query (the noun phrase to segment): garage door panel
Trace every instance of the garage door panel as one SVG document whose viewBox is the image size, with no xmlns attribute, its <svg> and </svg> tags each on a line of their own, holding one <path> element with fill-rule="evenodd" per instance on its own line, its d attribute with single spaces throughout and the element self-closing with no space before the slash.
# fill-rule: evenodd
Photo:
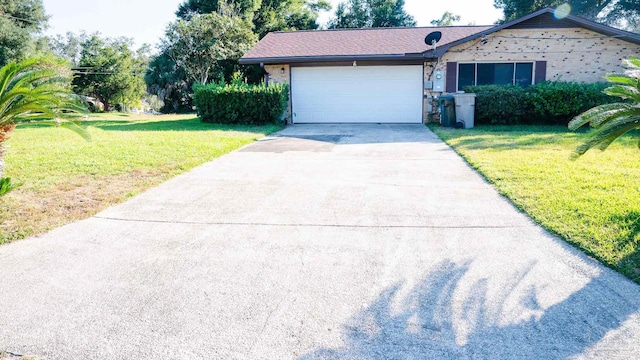
<svg viewBox="0 0 640 360">
<path fill-rule="evenodd" d="M 345 122 L 377 122 L 422 123 L 422 66 L 375 66 L 373 67 L 326 67 L 292 68 L 292 101 L 294 123 Z"/>
</svg>

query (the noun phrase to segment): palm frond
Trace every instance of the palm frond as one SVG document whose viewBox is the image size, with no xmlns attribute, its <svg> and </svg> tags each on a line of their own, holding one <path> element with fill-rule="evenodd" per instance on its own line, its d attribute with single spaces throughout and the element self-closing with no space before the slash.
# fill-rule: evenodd
<svg viewBox="0 0 640 360">
<path fill-rule="evenodd" d="M 626 109 L 620 109 L 619 111 L 613 112 L 609 114 L 604 114 L 600 117 L 592 120 L 590 125 L 594 128 L 603 128 L 611 124 L 617 123 L 617 120 L 631 117 L 636 116 L 640 116 L 640 108 L 634 107 L 630 107 Z"/>
<path fill-rule="evenodd" d="M 638 81 L 634 79 L 624 75 L 616 74 L 612 74 L 614 75 L 609 75 L 605 76 L 605 79 L 610 82 L 634 87 L 638 86 Z"/>
<path fill-rule="evenodd" d="M 582 144 L 575 149 L 570 156 L 570 160 L 575 160 L 586 153 L 589 150 L 595 147 L 603 151 L 614 141 L 621 136 L 634 129 L 638 128 L 639 125 L 637 120 L 634 122 L 625 124 L 618 127 L 612 128 L 606 131 L 597 131 L 591 134 L 587 141 Z"/>
<path fill-rule="evenodd" d="M 623 66 L 633 69 L 640 69 L 640 58 L 634 56 L 630 56 L 629 58 L 621 60 L 623 61 Z"/>
<path fill-rule="evenodd" d="M 602 140 L 598 143 L 597 148 L 604 151 L 616 138 L 638 126 L 640 123 L 639 122 L 640 116 L 625 116 L 619 117 L 600 127 L 593 135 L 602 135 Z M 610 135 L 620 133 L 618 132 L 623 131 L 617 137 L 613 137 Z"/>
<path fill-rule="evenodd" d="M 640 59 L 633 57 L 624 60 L 623 64 L 630 70 L 621 75 L 616 74 L 607 76 L 607 80 L 617 85 L 610 86 L 603 91 L 608 95 L 619 97 L 628 102 L 597 106 L 577 116 L 569 122 L 568 129 L 575 130 L 589 123 L 593 129 L 584 143 L 577 147 L 571 155 L 573 161 L 591 149 L 595 147 L 603 151 L 607 149 L 616 139 L 634 129 L 640 129 Z M 640 149 L 640 137 L 638 144 Z"/>
<path fill-rule="evenodd" d="M 619 85 L 615 85 L 605 89 L 604 92 L 607 95 L 619 97 L 623 99 L 628 100 L 640 101 L 640 89 L 636 88 L 632 86 Z"/>
<path fill-rule="evenodd" d="M 21 183 L 13 183 L 10 177 L 4 177 L 0 179 L 0 196 L 2 196 L 22 185 Z"/>
<path fill-rule="evenodd" d="M 582 126 L 598 119 L 602 117 L 607 117 L 611 115 L 628 109 L 632 105 L 624 103 L 614 103 L 610 104 L 606 104 L 595 107 L 577 116 L 569 122 L 568 127 L 571 130 L 575 130 Z"/>
<path fill-rule="evenodd" d="M 52 69 L 42 65 L 37 59 L 32 59 L 17 63 L 12 63 L 0 68 L 0 125 L 16 124 L 26 121 L 48 121 L 52 124 L 61 125 L 74 131 L 84 138 L 89 139 L 86 129 L 78 124 L 71 121 L 70 118 L 78 114 L 85 115 L 88 111 L 80 98 L 69 91 L 69 79 L 62 76 Z"/>
</svg>

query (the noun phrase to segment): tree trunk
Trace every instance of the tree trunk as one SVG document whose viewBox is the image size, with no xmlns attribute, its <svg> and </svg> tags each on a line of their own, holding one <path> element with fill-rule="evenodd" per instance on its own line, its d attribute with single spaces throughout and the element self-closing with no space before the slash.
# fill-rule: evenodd
<svg viewBox="0 0 640 360">
<path fill-rule="evenodd" d="M 5 163 L 4 158 L 5 149 L 4 142 L 0 142 L 0 179 L 4 178 L 3 177 Z"/>
<path fill-rule="evenodd" d="M 7 125 L 0 127 L 0 179 L 4 178 L 3 177 L 5 164 L 4 158 L 5 150 L 4 142 L 8 139 L 10 133 L 15 129 L 15 125 L 13 124 L 9 124 L 11 125 Z"/>
</svg>

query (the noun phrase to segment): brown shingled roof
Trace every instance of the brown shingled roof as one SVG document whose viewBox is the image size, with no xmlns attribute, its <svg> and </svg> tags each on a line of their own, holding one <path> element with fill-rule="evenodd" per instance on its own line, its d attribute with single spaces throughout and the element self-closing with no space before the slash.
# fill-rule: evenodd
<svg viewBox="0 0 640 360">
<path fill-rule="evenodd" d="M 275 32 L 267 34 L 264 38 L 242 57 L 242 63 L 253 63 L 265 60 L 300 58 L 307 58 L 311 61 L 315 58 L 335 57 L 386 56 L 413 54 L 419 54 L 432 48 L 424 43 L 425 36 L 434 31 L 442 31 L 442 38 L 437 47 L 468 37 L 491 28 L 491 26 L 453 26 L 449 27 L 386 28 L 356 29 L 348 29 L 313 31 Z"/>
</svg>

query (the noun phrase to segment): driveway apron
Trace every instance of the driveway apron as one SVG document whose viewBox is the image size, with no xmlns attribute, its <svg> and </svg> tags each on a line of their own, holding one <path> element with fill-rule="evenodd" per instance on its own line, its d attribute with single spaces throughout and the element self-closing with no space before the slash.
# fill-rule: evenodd
<svg viewBox="0 0 640 360">
<path fill-rule="evenodd" d="M 423 125 L 296 125 L 195 169 L 93 217 L 57 229 L 46 234 L 0 247 L 0 353 L 8 357 L 28 355 L 44 359 L 549 359 L 640 359 L 640 287 L 542 230 L 503 198 L 456 154 Z"/>
</svg>

